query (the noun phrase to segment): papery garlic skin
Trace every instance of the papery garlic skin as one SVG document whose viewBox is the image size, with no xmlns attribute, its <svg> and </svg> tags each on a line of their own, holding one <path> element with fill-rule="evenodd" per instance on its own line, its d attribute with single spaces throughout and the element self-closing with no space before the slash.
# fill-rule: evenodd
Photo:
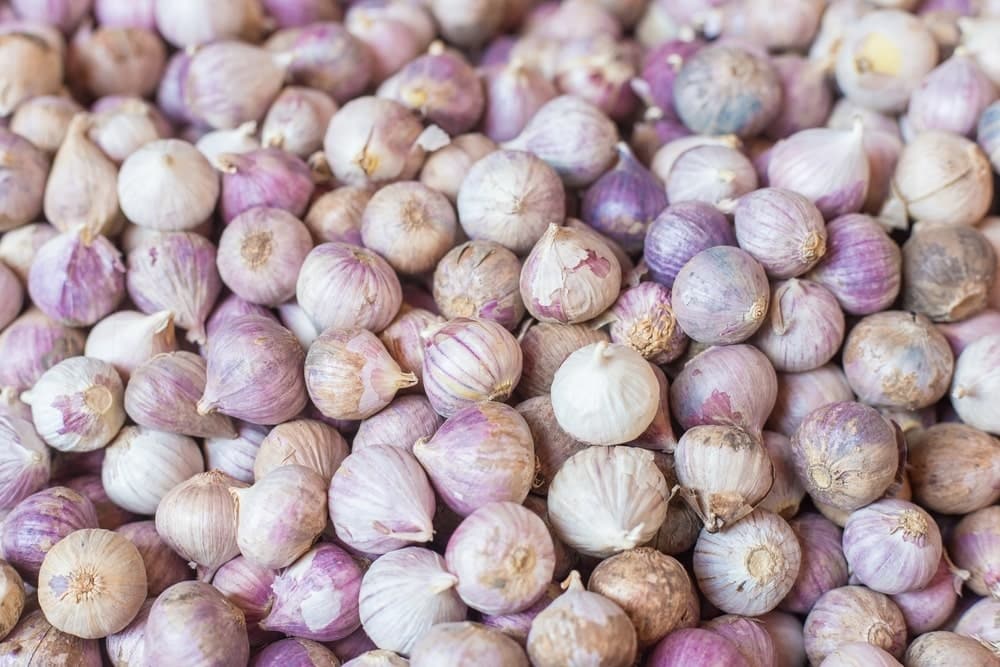
<svg viewBox="0 0 1000 667">
<path fill-rule="evenodd" d="M 862 586 L 847 586 L 831 590 L 821 597 L 806 618 L 804 626 L 805 648 L 811 664 L 819 664 L 828 655 L 847 642 L 866 642 L 883 649 L 895 657 L 902 657 L 906 644 L 906 631 L 904 619 L 898 608 L 887 596 L 870 590 Z"/>
<path fill-rule="evenodd" d="M 462 622 L 458 623 L 444 623 L 433 626 L 414 646 L 409 664 L 413 667 L 432 667 L 452 660 L 469 661 L 468 664 L 475 664 L 484 667 L 528 667 L 528 659 L 523 650 L 515 641 L 499 631 L 477 623 Z"/>
<path fill-rule="evenodd" d="M 433 270 L 444 255 L 454 244 L 458 224 L 452 205 L 444 195 L 422 184 L 413 182 L 387 184 L 374 194 L 365 209 L 362 219 L 361 233 L 364 246 L 382 255 L 396 271 L 406 274 L 419 274 Z"/>
<path fill-rule="evenodd" d="M 47 621 L 43 612 L 39 609 L 24 614 L 21 620 L 0 645 L 0 658 L 20 661 L 25 652 L 29 652 L 32 659 L 38 664 L 54 664 L 69 659 L 83 667 L 102 667 L 102 659 L 100 641 L 92 639 L 84 639 L 62 632 L 55 628 Z"/>
<path fill-rule="evenodd" d="M 25 590 L 24 583 L 15 569 L 5 562 L 0 562 L 0 642 L 7 636 L 21 618 L 25 603 Z"/>
<path fill-rule="evenodd" d="M 0 511 L 11 510 L 23 499 L 41 489 L 49 480 L 51 463 L 48 449 L 37 434 L 30 420 L 11 415 L 4 416 L 0 415 Z"/>
<path fill-rule="evenodd" d="M 139 552 L 131 542 L 116 533 L 105 530 L 84 529 L 69 534 L 47 553 L 39 574 L 38 589 L 39 603 L 48 620 L 60 630 L 84 638 L 100 638 L 121 630 L 132 620 L 145 600 L 147 589 L 145 568 Z"/>
<path fill-rule="evenodd" d="M 296 419 L 279 425 L 272 429 L 263 438 L 253 463 L 253 478 L 260 479 L 278 467 L 289 465 L 300 465 L 310 469 L 319 474 L 327 483 L 350 452 L 347 443 L 336 429 L 320 421 L 309 419 Z"/>
<path fill-rule="evenodd" d="M 578 440 L 598 445 L 614 445 L 631 441 L 641 435 L 653 420 L 659 407 L 659 384 L 650 366 L 640 354 L 628 346 L 598 342 L 579 349 L 568 356 L 556 373 L 551 388 L 552 403 L 556 418 L 561 428 Z M 580 387 L 588 387 L 586 392 L 580 392 Z"/>
<path fill-rule="evenodd" d="M 364 42 L 349 31 L 351 27 L 346 18 L 344 23 L 334 22 L 332 16 L 324 19 L 316 18 L 297 26 L 284 25 L 280 17 L 276 17 L 281 29 L 272 34 L 264 44 L 265 48 L 277 53 L 290 52 L 293 57 L 287 73 L 295 84 L 324 92 L 329 95 L 339 104 L 344 104 L 363 92 L 371 84 L 374 57 L 380 54 L 372 54 Z M 300 3 L 279 3 L 284 5 L 282 13 L 306 8 Z M 332 12 L 340 9 L 313 2 L 313 9 L 318 12 Z M 265 7 L 271 15 L 275 15 L 274 0 L 265 0 Z M 385 10 L 391 11 L 400 7 L 390 4 Z M 417 7 L 412 7 L 413 12 L 422 11 Z M 373 8 L 384 7 L 376 4 Z M 348 12 L 348 18 L 354 12 Z M 409 6 L 402 11 L 410 10 Z"/>
<path fill-rule="evenodd" d="M 305 87 L 291 86 L 285 88 L 271 105 L 261 127 L 261 143 L 266 146 L 280 148 L 306 159 L 321 148 L 324 134 L 330 118 L 337 109 L 337 104 L 327 95 L 320 91 Z"/>
<path fill-rule="evenodd" d="M 586 325 L 568 325 L 557 323 L 536 323 L 521 331 L 518 338 L 523 356 L 523 365 L 522 376 L 517 388 L 517 393 L 526 399 L 549 394 L 555 374 L 569 355 L 588 344 L 611 341 L 609 335 L 601 330 L 596 330 Z"/>
<path fill-rule="evenodd" d="M 996 360 L 1000 358 L 1000 335 L 992 334 L 980 339 L 967 346 L 958 357 L 950 390 L 951 404 L 962 421 L 970 425 L 993 434 L 1000 434 L 1000 418 L 996 410 L 996 397 L 1000 388 L 1000 375 L 997 371 L 998 366 Z"/>
<path fill-rule="evenodd" d="M 240 37 L 260 19 L 260 8 L 257 3 L 241 0 L 219 6 L 205 6 L 195 0 L 182 0 L 178 2 L 170 2 L 166 0 L 154 0 L 154 14 L 157 28 L 168 42 L 182 50 L 186 48 L 208 43 L 219 40 Z"/>
<path fill-rule="evenodd" d="M 344 543 L 363 552 L 375 554 L 387 553 L 417 543 L 428 542 L 433 538 L 434 493 L 426 474 L 415 457 L 406 450 L 386 445 L 373 445 L 357 451 L 346 457 L 329 484 L 328 505 L 334 529 Z"/>
<path fill-rule="evenodd" d="M 161 353 L 175 351 L 177 346 L 173 321 L 173 314 L 169 311 L 161 311 L 148 315 L 135 311 L 118 311 L 97 322 L 88 335 L 84 350 L 84 356 L 105 361 L 112 364 L 121 377 L 127 381 L 131 373 L 144 362 Z"/>
<path fill-rule="evenodd" d="M 571 457 L 556 474 L 549 488 L 548 497 L 549 516 L 559 538 L 568 545 L 582 553 L 602 558 L 643 544 L 653 537 L 665 518 L 669 493 L 664 478 L 653 462 L 653 454 L 649 451 L 626 447 L 591 447 Z"/>
<path fill-rule="evenodd" d="M 258 150 L 262 147 L 257 137 L 257 123 L 252 120 L 233 129 L 214 130 L 206 133 L 199 138 L 195 145 L 205 158 L 213 165 L 217 164 L 217 159 L 224 154 L 243 154 Z"/>
<path fill-rule="evenodd" d="M 27 283 L 31 265 L 39 249 L 48 241 L 57 236 L 59 232 L 51 225 L 47 223 L 29 223 L 5 232 L 0 240 L 0 258 L 13 273 L 21 280 L 22 284 Z M 2 172 L 0 172 L 0 181 L 2 181 Z"/>
<path fill-rule="evenodd" d="M 193 573 L 187 562 L 169 547 L 156 531 L 153 519 L 128 523 L 117 528 L 116 532 L 132 542 L 138 550 L 144 564 L 147 578 L 148 597 L 153 598 L 170 586 L 191 577 Z"/>
<path fill-rule="evenodd" d="M 104 447 L 118 432 L 124 423 L 123 386 L 121 379 L 109 363 L 85 357 L 72 357 L 47 370 L 30 391 L 21 394 L 21 399 L 32 407 L 32 416 L 37 432 L 47 444 L 62 451 L 90 451 Z"/>
<path fill-rule="evenodd" d="M 800 566 L 801 548 L 791 529 L 783 519 L 765 510 L 756 510 L 753 514 L 722 532 L 713 533 L 703 530 L 694 551 L 694 571 L 699 587 L 712 604 L 729 614 L 758 615 L 774 609 L 792 587 Z"/>
<path fill-rule="evenodd" d="M 452 203 L 456 203 L 459 190 L 461 185 L 472 166 L 487 155 L 495 151 L 497 147 L 493 140 L 479 133 L 468 133 L 453 137 L 448 145 L 435 151 L 428 156 L 421 170 L 419 178 L 420 182 L 446 196 Z"/>
<path fill-rule="evenodd" d="M 201 450 L 193 439 L 185 436 L 155 431 L 143 427 L 129 426 L 122 429 L 113 441 L 107 446 L 101 472 L 102 482 L 109 497 L 116 505 L 136 514 L 154 515 L 161 498 L 176 485 L 205 470 Z"/>
<path fill-rule="evenodd" d="M 525 310 L 518 284 L 521 266 L 516 254 L 496 242 L 479 240 L 466 242 L 453 248 L 438 262 L 434 271 L 433 293 L 435 302 L 445 317 L 475 317 L 494 320 L 510 329 L 514 329 L 524 317 Z"/>
<path fill-rule="evenodd" d="M 454 589 L 458 578 L 446 571 L 444 559 L 432 551 L 416 547 L 407 547 L 384 555 L 372 563 L 362 580 L 359 603 L 359 609 L 363 629 L 378 647 L 408 655 L 419 638 L 433 625 L 464 620 L 468 610 Z"/>
<path fill-rule="evenodd" d="M 0 133 L 0 142 L 5 154 L 4 164 L 0 169 L 0 190 L 4 195 L 4 201 L 0 208 L 0 231 L 9 232 L 37 218 L 42 209 L 44 194 L 49 173 L 49 161 L 46 155 L 28 140 L 4 128 Z M 24 158 L 13 164 L 6 164 L 17 156 Z M 0 62 L 4 61 L 0 54 Z M 9 235 L 5 232 L 4 239 Z"/>
<path fill-rule="evenodd" d="M 979 429 L 961 423 L 940 423 L 925 429 L 919 429 L 907 434 L 909 479 L 912 485 L 914 498 L 922 507 L 944 514 L 966 514 L 996 503 L 1000 498 L 1000 441 Z"/>
<path fill-rule="evenodd" d="M 739 245 L 757 259 L 772 278 L 788 278 L 800 275 L 812 268 L 826 253 L 827 231 L 821 212 L 808 198 L 796 192 L 774 187 L 761 189 L 740 198 L 734 211 L 735 232 Z"/>
<path fill-rule="evenodd" d="M 430 438 L 443 422 L 443 418 L 435 412 L 427 399 L 419 395 L 405 395 L 398 397 L 384 409 L 361 422 L 352 442 L 352 451 L 358 451 L 363 448 L 375 445 L 387 445 L 399 447 L 412 451 L 413 442 L 422 437 Z"/>
<path fill-rule="evenodd" d="M 181 582 L 164 591 L 156 600 L 151 608 L 144 635 L 144 653 L 149 667 L 165 667 L 169 665 L 223 665 L 227 667 L 248 664 L 250 652 L 245 617 L 242 611 L 208 583 L 201 582 Z"/>
</svg>

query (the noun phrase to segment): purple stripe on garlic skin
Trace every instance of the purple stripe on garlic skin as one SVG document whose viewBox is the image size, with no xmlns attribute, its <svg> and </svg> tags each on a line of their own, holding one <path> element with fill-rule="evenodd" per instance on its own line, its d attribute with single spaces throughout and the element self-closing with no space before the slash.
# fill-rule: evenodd
<svg viewBox="0 0 1000 667">
<path fill-rule="evenodd" d="M 906 112 L 907 126 L 915 134 L 928 130 L 943 130 L 970 137 L 976 129 L 980 115 L 998 96 L 997 88 L 966 48 L 959 48 L 956 53 L 929 72 L 913 92 Z"/>
<path fill-rule="evenodd" d="M 427 398 L 420 395 L 404 395 L 398 397 L 384 409 L 361 422 L 352 443 L 352 452 L 375 445 L 387 445 L 412 450 L 413 443 L 419 438 L 430 438 L 445 420 L 434 411 Z"/>
<path fill-rule="evenodd" d="M 623 291 L 608 312 L 615 318 L 609 329 L 612 342 L 626 344 L 635 349 L 648 360 L 657 364 L 669 363 L 681 355 L 686 347 L 688 339 L 676 321 L 671 304 L 671 293 L 669 289 L 657 283 L 645 282 Z"/>
<path fill-rule="evenodd" d="M 33 303 L 49 317 L 67 326 L 79 327 L 93 324 L 116 309 L 124 295 L 125 281 L 125 269 L 119 252 L 105 236 L 91 234 L 84 226 L 73 231 L 64 233 L 50 240 L 39 249 L 29 271 L 27 288 Z"/>
<path fill-rule="evenodd" d="M 396 3 L 356 3 L 345 13 L 344 26 L 363 46 L 361 50 L 367 53 L 370 64 L 367 70 L 371 83 L 380 83 L 425 51 L 431 43 L 436 32 L 429 11 L 422 5 L 407 5 L 405 9 L 400 9 Z"/>
<path fill-rule="evenodd" d="M 71 489 L 61 486 L 54 486 L 31 495 L 17 504 L 4 520 L 0 542 L 6 561 L 15 567 L 27 583 L 34 584 L 45 556 L 49 549 L 70 533 L 81 529 L 98 527 L 98 518 L 93 504 L 88 499 Z"/>
<path fill-rule="evenodd" d="M 646 664 L 650 667 L 668 667 L 681 664 L 693 667 L 707 667 L 723 664 L 729 667 L 751 667 L 751 663 L 742 655 L 733 642 L 719 634 L 706 629 L 691 628 L 675 631 L 658 643 L 648 658 Z"/>
<path fill-rule="evenodd" d="M 395 319 L 378 336 L 393 359 L 398 363 L 402 371 L 412 373 L 421 381 L 423 373 L 424 353 L 423 333 L 430 329 L 445 324 L 444 318 L 422 308 L 411 307 L 404 303 Z M 415 392 L 420 385 L 419 381 L 415 386 L 406 390 Z"/>
<path fill-rule="evenodd" d="M 0 355 L 5 360 L 0 366 L 0 386 L 8 387 L 18 391 L 29 389 L 51 367 L 68 358 L 84 354 L 84 336 L 81 331 L 59 323 L 35 308 L 30 308 L 0 332 Z"/>
<path fill-rule="evenodd" d="M 494 141 L 502 142 L 514 139 L 543 105 L 556 97 L 558 92 L 551 81 L 536 67 L 512 58 L 508 63 L 489 65 L 482 69 L 483 83 L 485 87 L 485 105 L 481 122 L 484 133 Z"/>
<path fill-rule="evenodd" d="M 283 667 L 287 665 L 297 665 L 301 667 L 332 667 L 339 665 L 339 661 L 334 653 L 323 645 L 307 639 L 295 638 L 287 638 L 275 642 L 257 653 L 253 663 L 255 667 Z"/>
<path fill-rule="evenodd" d="M 219 470 L 244 483 L 250 484 L 254 478 L 254 464 L 263 440 L 267 434 L 267 429 L 250 423 L 240 423 L 235 425 L 238 430 L 235 438 L 211 437 L 204 439 L 203 448 L 206 468 Z"/>
<path fill-rule="evenodd" d="M 219 204 L 223 220 L 227 225 L 243 212 L 256 207 L 278 208 L 286 211 L 299 218 L 305 214 L 314 186 L 308 166 L 293 154 L 273 148 L 264 148 L 242 154 L 223 154 L 216 157 L 215 166 L 222 174 Z"/>
<path fill-rule="evenodd" d="M 231 419 L 226 415 L 217 413 L 201 414 L 197 410 L 198 401 L 205 392 L 206 380 L 206 362 L 200 357 L 191 352 L 177 351 L 157 355 L 136 368 L 126 388 L 124 403 L 126 412 L 133 421 L 148 428 L 198 437 L 234 437 L 236 433 Z"/>
<path fill-rule="evenodd" d="M 826 78 L 826 72 L 822 64 L 795 54 L 783 54 L 772 59 L 772 65 L 776 71 L 782 86 L 782 107 L 778 114 L 765 130 L 767 136 L 776 140 L 782 139 L 802 130 L 823 125 L 829 116 L 833 102 L 833 95 Z"/>
<path fill-rule="evenodd" d="M 969 573 L 954 567 L 946 557 L 942 557 L 934 576 L 925 588 L 890 596 L 903 614 L 909 633 L 916 636 L 942 628 L 955 609 L 962 587 L 963 581 L 968 578 Z"/>
<path fill-rule="evenodd" d="M 820 284 L 804 279 L 793 278 L 789 280 L 773 283 L 768 316 L 751 340 L 767 357 L 777 371 L 786 372 L 803 372 L 818 368 L 829 362 L 841 347 L 846 326 L 844 315 L 834 295 Z"/>
<path fill-rule="evenodd" d="M 644 248 L 644 258 L 655 281 L 672 288 L 676 277 L 684 265 L 699 252 L 717 246 L 736 246 L 736 239 L 733 229 L 725 215 L 709 204 L 698 202 L 683 202 L 670 206 L 654 220 L 649 229 Z"/>
<path fill-rule="evenodd" d="M 15 416 L 0 416 L 0 511 L 13 509 L 21 500 L 38 491 L 48 483 L 51 469 L 49 450 L 38 436 L 31 421 Z"/>
<path fill-rule="evenodd" d="M 736 237 L 741 247 L 757 259 L 771 278 L 788 278 L 801 275 L 817 264 L 826 253 L 827 233 L 825 223 L 819 210 L 805 197 L 795 192 L 780 188 L 773 187 L 761 189 L 741 197 L 735 205 L 734 216 Z"/>
<path fill-rule="evenodd" d="M 351 454 L 345 459 L 331 481 L 328 494 L 328 505 L 334 528 L 339 538 L 348 546 L 370 554 L 386 553 L 416 543 L 429 542 L 433 536 L 432 521 L 435 509 L 435 496 L 427 476 L 415 457 L 406 450 L 388 445 L 372 445 Z"/>
<path fill-rule="evenodd" d="M 996 622 L 997 613 L 1000 609 L 1000 600 L 992 598 L 983 598 L 976 601 L 960 615 L 954 628 L 955 632 L 964 636 L 973 637 L 995 646 L 1000 639 L 1000 624 Z"/>
<path fill-rule="evenodd" d="M 361 221 L 364 210 L 373 193 L 368 188 L 349 186 L 340 186 L 315 198 L 303 220 L 317 243 L 338 242 L 361 246 Z"/>
<path fill-rule="evenodd" d="M 349 453 L 348 445 L 342 436 L 333 427 L 316 420 L 308 419 L 298 419 L 278 425 L 263 436 L 255 458 L 252 462 L 251 478 L 260 479 L 277 468 L 286 465 L 302 465 L 321 476 L 327 485 L 334 474 Z"/>
<path fill-rule="evenodd" d="M 329 120 L 338 108 L 337 104 L 324 92 L 304 87 L 290 86 L 283 89 L 269 109 L 261 128 L 261 143 L 265 146 L 283 149 L 304 159 L 321 149 L 323 139 Z"/>
<path fill-rule="evenodd" d="M 776 656 L 774 644 L 766 628 L 753 619 L 737 615 L 727 614 L 715 618 L 705 623 L 702 627 L 728 639 L 733 643 L 748 662 L 753 665 L 776 665 Z"/>
<path fill-rule="evenodd" d="M 495 615 L 485 614 L 481 615 L 480 622 L 487 626 L 502 632 L 522 645 L 526 644 L 528 634 L 534 619 L 558 597 L 562 592 L 558 584 L 550 583 L 541 597 L 532 605 L 521 611 L 507 614 Z"/>
<path fill-rule="evenodd" d="M 1000 528 L 1000 506 L 989 506 L 965 516 L 955 528 L 950 538 L 950 553 L 956 565 L 969 572 L 970 576 L 966 583 L 969 588 L 978 595 L 1000 598 Z"/>
<path fill-rule="evenodd" d="M 206 333 L 210 338 L 215 333 L 227 328 L 231 321 L 244 315 L 253 314 L 276 320 L 275 316 L 271 310 L 262 306 L 250 303 L 233 294 L 228 295 L 216 301 L 215 305 L 205 324 Z"/>
<path fill-rule="evenodd" d="M 652 421 L 643 433 L 629 443 L 630 445 L 668 453 L 672 453 L 677 442 L 672 423 L 669 402 L 669 385 L 666 376 L 658 366 L 650 364 L 651 369 L 656 377 L 659 387 L 659 407 Z"/>
<path fill-rule="evenodd" d="M 258 624 L 270 611 L 274 602 L 274 594 L 271 589 L 278 572 L 270 569 L 255 565 L 242 556 L 237 556 L 223 565 L 212 577 L 212 585 L 244 613 L 251 645 L 256 645 L 265 641 L 270 641 L 275 635 L 259 628 Z"/>
<path fill-rule="evenodd" d="M 433 283 L 434 299 L 445 317 L 476 317 L 495 321 L 509 329 L 514 329 L 524 317 L 525 311 L 519 287 L 521 265 L 516 255 L 502 245 L 491 241 L 480 240 L 467 242 L 452 248 L 436 265 Z"/>
<path fill-rule="evenodd" d="M 649 50 L 644 57 L 640 77 L 648 86 L 650 101 L 661 109 L 673 109 L 673 89 L 677 74 L 685 61 L 706 45 L 701 39 L 686 40 L 681 38 L 666 41 Z"/>
<path fill-rule="evenodd" d="M 848 581 L 848 564 L 842 549 L 842 530 L 832 522 L 817 513 L 804 513 L 790 520 L 789 524 L 801 546 L 801 559 L 799 571 L 794 584 L 779 606 L 784 611 L 801 614 L 807 614 L 821 596 L 828 591 L 846 585 Z"/>
<path fill-rule="evenodd" d="M 97 514 L 99 527 L 108 530 L 114 530 L 127 523 L 137 520 L 138 516 L 120 507 L 110 500 L 104 488 L 100 474 L 92 473 L 77 476 L 65 481 L 65 486 L 88 498 L 94 506 Z"/>
<path fill-rule="evenodd" d="M 323 19 L 296 26 L 281 25 L 281 29 L 271 35 L 265 43 L 265 48 L 275 53 L 290 53 L 293 57 L 287 73 L 296 85 L 317 89 L 330 95 L 342 105 L 363 92 L 370 82 L 373 68 L 372 56 L 363 43 L 345 29 L 344 25 Z M 290 8 L 298 9 L 303 8 L 301 3 L 290 3 L 283 0 L 268 0 L 272 3 L 281 1 Z M 322 12 L 336 9 L 323 2 Z"/>
<path fill-rule="evenodd" d="M 822 596 L 807 616 L 804 627 L 805 648 L 811 664 L 819 664 L 839 647 L 849 642 L 866 642 L 881 648 L 896 658 L 902 657 L 906 644 L 906 629 L 902 614 L 889 597 L 861 586 L 846 586 L 831 590 Z"/>
<path fill-rule="evenodd" d="M 125 628 L 107 637 L 105 643 L 109 660 L 114 667 L 126 667 L 130 664 L 145 664 L 144 633 L 146 624 L 154 599 L 147 599 L 142 605 L 135 617 Z"/>
</svg>

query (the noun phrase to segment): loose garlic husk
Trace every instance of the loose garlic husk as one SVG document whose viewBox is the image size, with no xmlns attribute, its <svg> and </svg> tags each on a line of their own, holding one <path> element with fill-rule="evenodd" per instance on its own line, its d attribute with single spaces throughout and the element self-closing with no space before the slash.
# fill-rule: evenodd
<svg viewBox="0 0 1000 667">
<path fill-rule="evenodd" d="M 752 512 L 770 491 L 773 483 L 773 467 L 767 451 L 755 437 L 739 428 L 727 426 L 696 426 L 687 430 L 680 439 L 675 450 L 675 469 L 680 486 L 680 494 L 703 520 L 707 531 L 714 532 L 730 527 Z"/>
<path fill-rule="evenodd" d="M 211 215 L 219 195 L 219 178 L 209 162 L 193 145 L 178 139 L 161 139 L 147 144 L 130 155 L 123 163 L 117 179 L 117 196 L 121 203 L 122 210 L 130 221 L 143 227 L 160 231 L 185 231 L 197 227 Z"/>
<path fill-rule="evenodd" d="M 229 488 L 243 486 L 240 482 L 219 471 L 208 471 L 194 476 L 171 489 L 161 500 L 156 512 L 156 530 L 167 544 L 182 557 L 204 569 L 207 576 L 213 573 L 218 567 L 239 554 L 237 539 L 237 512 L 236 503 L 230 492 Z"/>
<path fill-rule="evenodd" d="M 549 517 L 559 538 L 568 545 L 581 553 L 602 558 L 633 548 L 652 539 L 666 517 L 669 492 L 664 477 L 655 464 L 653 452 L 629 447 L 591 447 L 571 457 L 559 470 L 553 479 L 548 492 Z"/>
<path fill-rule="evenodd" d="M 533 665 L 537 667 L 556 667 L 589 663 L 603 667 L 628 667 L 635 660 L 637 649 L 636 631 L 625 611 L 612 601 L 599 594 L 584 589 L 579 573 L 574 570 L 564 585 L 566 591 L 537 616 L 533 622 L 527 640 L 527 649 Z"/>
<path fill-rule="evenodd" d="M 121 430 L 115 439 L 107 446 L 101 470 L 102 483 L 109 498 L 117 505 L 136 514 L 153 515 L 160 501 L 174 486 L 205 470 L 201 452 L 195 440 L 189 437 L 133 426 L 127 426 Z"/>
<path fill-rule="evenodd" d="M 373 445 L 357 451 L 348 456 L 334 475 L 329 486 L 328 503 L 332 523 L 338 537 L 346 544 L 361 551 L 374 554 L 387 553 L 415 543 L 429 542 L 433 536 L 434 494 L 426 474 L 414 456 L 404 449 L 387 445 Z"/>
<path fill-rule="evenodd" d="M 613 445 L 628 442 L 640 436 L 652 422 L 659 407 L 659 383 L 649 364 L 638 352 L 627 346 L 598 342 L 579 349 L 567 357 L 556 373 L 551 388 L 552 403 L 558 423 L 569 434 L 581 441 L 599 445 Z M 588 391 L 580 391 L 580 387 L 586 387 Z"/>
<path fill-rule="evenodd" d="M 48 369 L 29 391 L 21 394 L 21 399 L 32 407 L 32 416 L 37 432 L 46 443 L 58 450 L 84 452 L 102 448 L 117 434 L 124 422 L 123 394 L 124 390 L 121 379 L 109 363 L 85 357 L 72 357 Z"/>
<path fill-rule="evenodd" d="M 126 310 L 113 313 L 95 324 L 88 335 L 84 350 L 85 356 L 111 363 L 122 378 L 127 381 L 130 375 L 142 364 L 158 354 L 176 350 L 177 345 L 174 331 L 173 314 L 165 310 L 147 315 L 137 311 Z"/>
<path fill-rule="evenodd" d="M 311 469 L 298 465 L 286 465 L 275 469 L 256 481 L 252 486 L 232 488 L 231 492 L 236 501 L 238 518 L 237 541 L 241 554 L 255 564 L 274 569 L 286 567 L 307 551 L 325 527 L 327 518 L 326 485 L 322 477 Z"/>
<path fill-rule="evenodd" d="M 320 421 L 309 419 L 299 419 L 278 425 L 268 433 L 261 443 L 253 462 L 253 477 L 259 480 L 272 471 L 284 465 L 300 465 L 311 469 L 323 478 L 327 484 L 349 453 L 348 444 L 336 429 Z"/>
<path fill-rule="evenodd" d="M 363 628 L 375 644 L 381 648 L 408 655 L 419 638 L 434 624 L 465 620 L 467 609 L 455 590 L 458 578 L 446 570 L 444 558 L 429 550 L 417 547 L 406 547 L 384 555 L 372 563 L 362 581 L 359 602 L 359 610 Z"/>
<path fill-rule="evenodd" d="M 147 583 L 145 568 L 141 557 L 135 546 L 125 538 L 111 531 L 96 529 L 84 529 L 70 534 L 54 546 L 47 554 L 40 570 L 38 585 L 38 601 L 48 620 L 59 630 L 84 638 L 101 638 L 120 631 L 135 617 L 146 597 Z"/>
<path fill-rule="evenodd" d="M 766 510 L 755 510 L 752 514 L 724 531 L 716 532 L 703 531 L 694 549 L 693 564 L 695 576 L 699 587 L 711 603 L 726 613 L 756 616 L 774 609 L 792 588 L 800 566 L 801 548 L 794 533 L 784 519 Z"/>
</svg>

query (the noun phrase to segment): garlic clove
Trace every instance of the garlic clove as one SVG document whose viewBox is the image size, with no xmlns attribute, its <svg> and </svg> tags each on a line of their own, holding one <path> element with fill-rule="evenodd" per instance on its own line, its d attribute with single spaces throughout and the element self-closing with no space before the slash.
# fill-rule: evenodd
<svg viewBox="0 0 1000 667">
<path fill-rule="evenodd" d="M 83 355 L 111 363 L 126 382 L 132 372 L 149 359 L 161 353 L 175 351 L 177 346 L 174 330 L 173 313 L 165 310 L 147 315 L 136 311 L 119 311 L 108 316 L 95 324 L 88 335 Z"/>
</svg>

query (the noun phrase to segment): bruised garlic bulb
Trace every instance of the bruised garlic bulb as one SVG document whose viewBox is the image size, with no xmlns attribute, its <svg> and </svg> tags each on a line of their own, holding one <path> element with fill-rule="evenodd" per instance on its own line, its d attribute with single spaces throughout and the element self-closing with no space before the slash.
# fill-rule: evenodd
<svg viewBox="0 0 1000 667">
<path fill-rule="evenodd" d="M 521 296 L 528 311 L 537 319 L 551 322 L 578 323 L 594 318 L 609 308 L 618 296 L 621 283 L 621 267 L 610 248 L 596 237 L 572 228 L 551 223 L 523 263 L 520 280 Z"/>
<path fill-rule="evenodd" d="M 238 518 L 237 541 L 241 554 L 254 564 L 273 569 L 285 568 L 308 550 L 327 524 L 326 485 L 322 477 L 311 469 L 298 465 L 286 465 L 275 469 L 250 486 L 233 488 L 231 492 L 236 501 Z"/>
<path fill-rule="evenodd" d="M 193 438 L 135 426 L 126 426 L 107 447 L 101 469 L 102 484 L 108 496 L 116 505 L 136 514 L 153 515 L 162 497 L 173 487 L 195 475 L 204 471 L 204 463 L 200 449 Z"/>
<path fill-rule="evenodd" d="M 569 355 L 556 373 L 552 383 L 551 394 L 555 416 L 561 428 L 577 439 L 594 445 L 612 445 L 626 443 L 639 437 L 652 422 L 659 407 L 659 385 L 652 368 L 638 352 L 624 345 L 606 343 L 602 341 L 581 348 Z"/>
<path fill-rule="evenodd" d="M 101 638 L 120 631 L 135 617 L 146 598 L 147 582 L 144 564 L 138 550 L 129 540 L 114 532 L 100 529 L 83 529 L 67 535 L 48 552 L 40 570 L 38 584 L 38 602 L 48 621 L 61 631 L 83 638 Z"/>
<path fill-rule="evenodd" d="M 633 664 L 637 650 L 636 631 L 624 610 L 608 598 L 585 589 L 578 572 L 573 571 L 565 585 L 566 591 L 537 616 L 533 622 L 527 640 L 527 651 L 535 667 L 563 667 L 567 665 L 593 664 L 603 667 L 627 667 Z"/>
<path fill-rule="evenodd" d="M 591 447 L 575 455 L 563 464 L 553 479 L 548 492 L 549 517 L 559 538 L 569 546 L 584 554 L 603 558 L 635 547 L 652 539 L 666 517 L 669 490 L 662 474 L 655 464 L 652 451 L 628 447 Z"/>
<path fill-rule="evenodd" d="M 785 520 L 773 513 L 759 509 L 722 532 L 703 531 L 694 549 L 693 567 L 698 586 L 711 603 L 726 613 L 754 616 L 773 610 L 794 585 L 801 561 L 801 549 L 795 534 Z"/>
<path fill-rule="evenodd" d="M 38 433 L 47 444 L 61 451 L 87 452 L 104 447 L 118 432 L 124 423 L 125 413 L 123 406 L 124 387 L 121 379 L 110 363 L 85 357 L 71 357 L 47 370 L 29 391 L 21 394 L 21 400 L 31 406 L 33 422 Z"/>
<path fill-rule="evenodd" d="M 163 139 L 147 144 L 130 155 L 124 162 L 118 175 L 117 190 L 122 210 L 131 222 L 144 227 L 160 231 L 185 231 L 195 228 L 211 216 L 219 195 L 219 177 L 206 158 L 192 144 L 176 139 Z"/>
<path fill-rule="evenodd" d="M 113 313 L 96 323 L 88 334 L 84 350 L 84 356 L 110 362 L 122 378 L 127 381 L 131 373 L 144 362 L 161 353 L 175 351 L 177 346 L 172 313 L 166 310 L 153 313 L 148 315 L 137 311 L 126 310 Z"/>
<path fill-rule="evenodd" d="M 675 450 L 675 470 L 680 486 L 680 495 L 702 519 L 708 532 L 714 532 L 727 528 L 749 514 L 767 495 L 773 485 L 773 467 L 767 452 L 759 440 L 740 428 L 727 426 L 696 426 L 687 430 L 680 439 Z"/>
</svg>

